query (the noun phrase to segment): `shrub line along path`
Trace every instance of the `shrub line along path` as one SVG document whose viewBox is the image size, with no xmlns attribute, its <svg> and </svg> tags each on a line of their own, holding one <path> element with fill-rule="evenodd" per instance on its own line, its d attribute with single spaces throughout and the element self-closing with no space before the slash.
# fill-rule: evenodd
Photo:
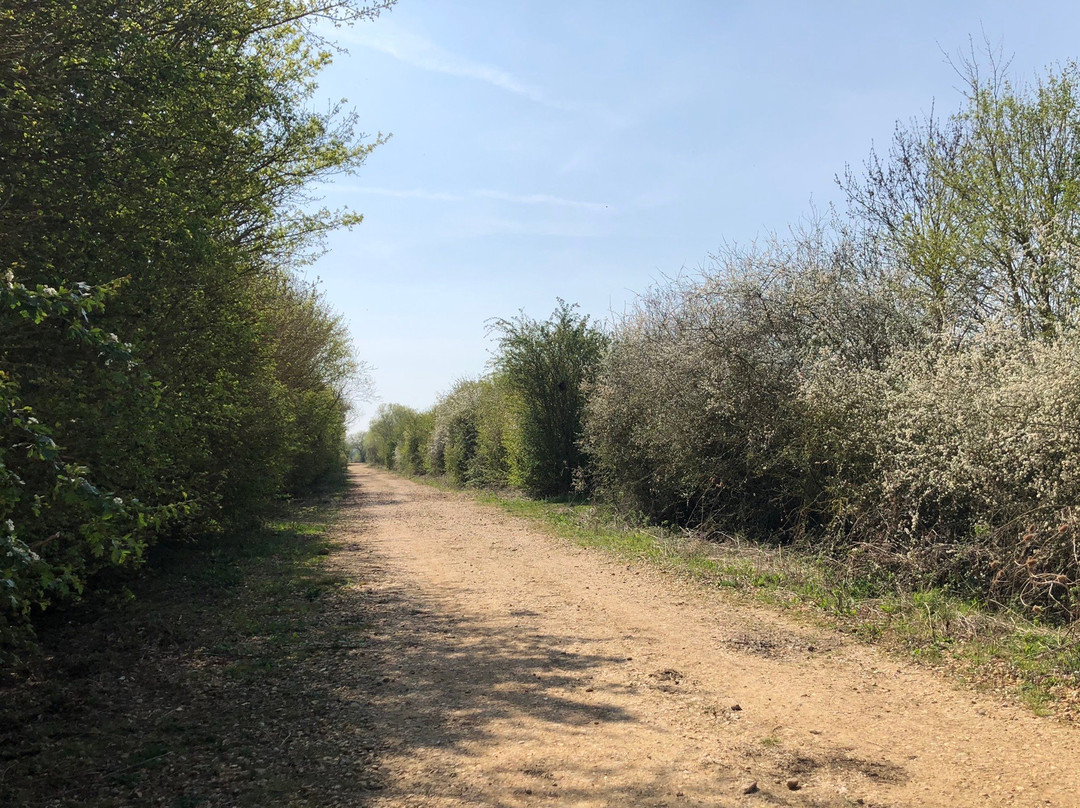
<svg viewBox="0 0 1080 808">
<path fill-rule="evenodd" d="M 369 804 L 377 806 L 667 805 L 1080 806 L 1080 728 L 1033 715 L 1022 707 L 951 684 L 945 677 L 826 631 L 801 626 L 782 615 L 729 600 L 714 591 L 568 543 L 462 495 L 440 491 L 368 467 L 354 466 L 350 472 L 356 492 L 341 516 L 342 547 L 328 561 L 364 585 L 375 599 L 405 600 L 410 607 L 375 619 L 385 673 L 371 697 L 374 716 L 383 716 L 380 762 L 382 779 Z"/>
</svg>

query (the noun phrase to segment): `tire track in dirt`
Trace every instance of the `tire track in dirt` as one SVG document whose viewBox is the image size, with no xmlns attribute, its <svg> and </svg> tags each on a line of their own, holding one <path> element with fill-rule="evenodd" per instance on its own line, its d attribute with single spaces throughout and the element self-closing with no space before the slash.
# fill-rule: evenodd
<svg viewBox="0 0 1080 808">
<path fill-rule="evenodd" d="M 368 698 L 377 722 L 381 782 L 367 803 L 374 806 L 766 806 L 1080 806 L 1080 732 L 1076 727 L 1033 716 L 1022 708 L 954 686 L 938 675 L 824 631 L 807 629 L 767 610 L 728 603 L 721 595 L 559 540 L 463 495 L 443 492 L 359 465 L 350 470 L 356 491 L 339 524 L 344 547 L 329 562 L 365 585 L 374 600 L 405 604 L 376 619 L 373 638 L 379 647 L 380 677 Z M 742 793 L 752 781 L 758 792 Z"/>
</svg>

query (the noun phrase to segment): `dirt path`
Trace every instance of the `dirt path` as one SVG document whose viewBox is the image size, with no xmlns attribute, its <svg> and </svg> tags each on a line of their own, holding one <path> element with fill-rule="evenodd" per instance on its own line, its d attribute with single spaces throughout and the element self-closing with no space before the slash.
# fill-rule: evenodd
<svg viewBox="0 0 1080 808">
<path fill-rule="evenodd" d="M 362 580 L 375 599 L 408 604 L 379 619 L 374 630 L 384 668 L 370 706 L 380 719 L 382 789 L 372 794 L 373 806 L 669 805 L 1080 806 L 1080 729 L 1033 716 L 1023 709 L 954 687 L 941 677 L 840 638 L 787 623 L 781 615 L 726 604 L 720 596 L 570 545 L 470 500 L 359 466 L 350 471 L 359 494 L 344 515 L 345 549 L 330 561 Z M 756 780 L 758 792 L 742 794 Z"/>
</svg>

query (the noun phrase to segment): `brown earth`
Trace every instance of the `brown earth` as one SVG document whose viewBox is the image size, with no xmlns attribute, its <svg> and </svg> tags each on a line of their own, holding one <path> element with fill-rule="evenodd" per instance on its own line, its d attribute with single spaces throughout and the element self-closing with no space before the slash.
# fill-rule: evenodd
<svg viewBox="0 0 1080 808">
<path fill-rule="evenodd" d="M 569 544 L 459 494 L 446 493 L 359 465 L 350 471 L 355 487 L 339 527 L 342 546 L 327 561 L 379 605 L 370 634 L 378 654 L 351 653 L 349 665 L 380 665 L 372 692 L 341 695 L 366 700 L 378 775 L 363 798 L 371 806 L 843 806 L 1080 806 L 1080 728 L 1035 716 L 1020 706 L 964 689 L 931 670 L 898 661 L 880 651 L 657 572 Z"/>
<path fill-rule="evenodd" d="M 333 528 L 324 525 L 330 499 L 291 505 L 285 521 L 256 536 L 210 537 L 200 545 L 167 547 L 133 584 L 137 599 L 65 611 L 42 629 L 40 658 L 24 676 L 0 680 L 0 807 L 165 806 L 169 808 L 604 806 L 1080 806 L 1080 726 L 1035 716 L 1022 706 L 964 688 L 935 672 L 731 595 L 553 537 L 464 494 L 444 492 L 357 465 Z"/>
</svg>

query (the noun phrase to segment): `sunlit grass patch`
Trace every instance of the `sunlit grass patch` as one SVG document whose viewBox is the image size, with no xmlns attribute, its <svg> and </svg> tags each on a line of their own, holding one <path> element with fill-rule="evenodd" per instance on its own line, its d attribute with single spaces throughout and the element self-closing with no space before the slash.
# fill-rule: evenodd
<svg viewBox="0 0 1080 808">
<path fill-rule="evenodd" d="M 1041 624 L 1008 609 L 991 609 L 942 587 L 905 591 L 890 579 L 851 575 L 829 557 L 782 547 L 769 547 L 728 536 L 724 541 L 705 541 L 688 532 L 639 525 L 602 506 L 526 499 L 514 493 L 477 492 L 477 500 L 538 524 L 555 535 L 585 547 L 598 549 L 632 563 L 643 563 L 753 601 L 779 608 L 795 609 L 819 623 L 882 646 L 913 660 L 949 668 L 962 678 L 977 685 L 1010 692 L 1038 713 L 1080 711 L 1080 641 L 1068 628 Z"/>
</svg>

